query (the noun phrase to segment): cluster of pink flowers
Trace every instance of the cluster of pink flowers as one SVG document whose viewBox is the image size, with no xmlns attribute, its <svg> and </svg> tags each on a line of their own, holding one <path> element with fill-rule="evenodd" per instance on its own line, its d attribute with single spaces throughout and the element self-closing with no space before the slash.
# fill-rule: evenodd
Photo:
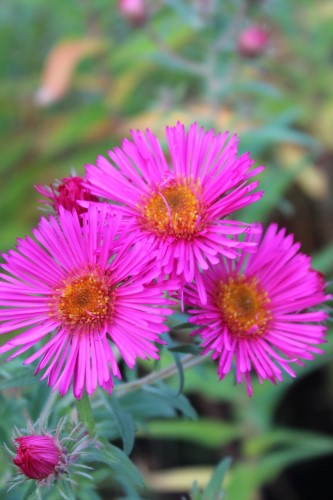
<svg viewBox="0 0 333 500">
<path fill-rule="evenodd" d="M 272 223 L 265 232 L 260 224 L 247 224 L 233 218 L 234 212 L 260 199 L 264 193 L 257 190 L 258 180 L 253 180 L 264 168 L 252 168 L 253 162 L 248 153 L 238 156 L 238 137 L 206 131 L 195 123 L 187 131 L 180 122 L 166 129 L 168 152 L 165 156 L 158 140 L 150 131 L 132 131 L 132 140 L 126 139 L 106 157 L 98 157 L 95 165 L 87 165 L 85 178 L 67 177 L 49 189 L 38 186 L 38 191 L 46 196 L 56 213 L 41 220 L 33 235 L 18 241 L 16 249 L 3 256 L 5 261 L 0 278 L 0 334 L 10 334 L 10 339 L 1 346 L 0 353 L 12 351 L 8 360 L 33 349 L 23 363 L 29 364 L 39 359 L 36 373 L 41 371 L 51 387 L 64 395 L 72 385 L 75 397 L 80 398 L 85 390 L 90 396 L 99 385 L 111 394 L 115 378 L 122 378 L 117 362 L 120 357 L 132 369 L 138 357 L 158 359 L 158 344 L 162 343 L 161 334 L 167 332 L 166 318 L 173 313 L 178 300 L 189 313 L 191 323 L 200 327 L 192 333 L 202 338 L 203 355 L 210 350 L 218 365 L 217 372 L 221 380 L 230 371 L 234 362 L 237 382 L 244 380 L 251 396 L 251 373 L 255 372 L 261 381 L 267 379 L 274 383 L 282 379 L 282 370 L 294 377 L 293 364 L 301 364 L 321 351 L 317 346 L 325 341 L 327 312 L 313 308 L 329 300 L 322 275 L 311 268 L 311 258 L 300 252 L 292 236 Z"/>
</svg>

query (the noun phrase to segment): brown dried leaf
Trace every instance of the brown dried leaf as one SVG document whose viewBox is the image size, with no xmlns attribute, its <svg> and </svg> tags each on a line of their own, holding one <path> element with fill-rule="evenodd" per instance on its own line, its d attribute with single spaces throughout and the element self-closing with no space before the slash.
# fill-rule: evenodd
<svg viewBox="0 0 333 500">
<path fill-rule="evenodd" d="M 94 39 L 80 39 L 63 42 L 59 42 L 50 52 L 45 62 L 42 77 L 42 82 L 40 87 L 35 94 L 35 103 L 40 106 L 46 106 L 59 100 L 66 95 L 70 87 L 72 76 L 76 66 L 83 58 L 96 53 L 105 47 L 102 41 Z"/>
</svg>

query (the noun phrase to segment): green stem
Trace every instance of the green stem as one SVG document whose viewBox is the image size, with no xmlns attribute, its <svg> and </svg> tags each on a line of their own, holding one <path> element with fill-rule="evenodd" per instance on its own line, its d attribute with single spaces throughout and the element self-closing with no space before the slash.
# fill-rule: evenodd
<svg viewBox="0 0 333 500">
<path fill-rule="evenodd" d="M 114 392 L 119 396 L 132 392 L 138 389 L 144 385 L 149 385 L 161 380 L 168 378 L 178 373 L 178 368 L 176 363 L 175 363 L 163 369 L 158 371 L 153 372 L 139 379 L 126 383 L 119 385 L 115 387 Z M 202 363 L 207 359 L 208 355 L 204 356 L 198 356 L 189 354 L 183 357 L 180 361 L 183 366 L 183 369 L 187 369 Z"/>
<path fill-rule="evenodd" d="M 47 427 L 48 419 L 56 400 L 58 397 L 58 392 L 51 392 L 48 398 L 47 399 L 45 404 L 41 412 L 39 419 L 40 425 L 45 428 Z"/>
<path fill-rule="evenodd" d="M 87 429 L 90 437 L 94 437 L 96 433 L 95 428 L 95 423 L 89 397 L 85 391 L 80 399 L 76 401 L 76 405 L 79 419 L 82 423 Z"/>
</svg>

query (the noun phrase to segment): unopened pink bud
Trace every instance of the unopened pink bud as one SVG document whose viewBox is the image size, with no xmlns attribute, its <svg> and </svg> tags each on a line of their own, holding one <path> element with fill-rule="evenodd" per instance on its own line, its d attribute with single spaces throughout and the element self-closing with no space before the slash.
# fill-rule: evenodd
<svg viewBox="0 0 333 500">
<path fill-rule="evenodd" d="M 86 208 L 82 207 L 77 201 L 99 201 L 97 197 L 90 192 L 88 188 L 83 185 L 84 179 L 78 176 L 69 177 L 63 178 L 49 187 L 40 185 L 36 185 L 35 188 L 38 192 L 50 200 L 50 201 L 43 200 L 42 202 L 50 205 L 58 214 L 60 206 L 67 210 L 71 211 L 74 209 L 79 215 L 86 212 Z"/>
<path fill-rule="evenodd" d="M 46 435 L 29 435 L 16 438 L 15 441 L 18 445 L 16 452 L 16 456 L 13 460 L 14 463 L 26 477 L 40 481 L 41 480 L 46 479 L 51 475 L 55 475 L 57 471 L 57 466 L 62 465 L 61 454 L 61 447 L 52 436 Z"/>
<path fill-rule="evenodd" d="M 62 418 L 59 422 L 56 429 L 52 433 L 46 430 L 38 420 L 34 425 L 29 421 L 27 426 L 28 430 L 27 436 L 21 433 L 24 432 L 14 427 L 12 443 L 15 449 L 10 448 L 4 443 L 5 449 L 16 469 L 15 473 L 10 477 L 9 482 L 12 483 L 11 488 L 27 480 L 34 480 L 37 488 L 49 487 L 60 480 L 72 482 L 71 475 L 81 468 L 89 469 L 91 468 L 80 464 L 81 452 L 86 448 L 90 446 L 96 447 L 96 443 L 94 439 L 90 439 L 87 431 L 82 424 L 78 424 L 65 429 L 66 419 Z M 85 473 L 86 478 L 90 476 Z"/>
<path fill-rule="evenodd" d="M 241 55 L 245 57 L 254 57 L 258 56 L 263 53 L 266 49 L 269 41 L 270 36 L 267 30 L 259 26 L 251 26 L 243 31 L 240 35 L 237 44 L 238 50 Z"/>
</svg>

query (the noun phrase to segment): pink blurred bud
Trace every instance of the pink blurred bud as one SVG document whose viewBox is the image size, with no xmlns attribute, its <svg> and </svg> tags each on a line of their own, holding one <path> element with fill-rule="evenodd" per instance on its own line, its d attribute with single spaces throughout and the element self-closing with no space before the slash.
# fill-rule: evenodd
<svg viewBox="0 0 333 500">
<path fill-rule="evenodd" d="M 145 5 L 145 0 L 118 0 L 118 8 L 121 14 L 132 24 L 136 26 L 143 24 L 146 20 L 148 15 L 147 8 L 146 3 Z"/>
<path fill-rule="evenodd" d="M 266 49 L 270 38 L 269 32 L 260 26 L 252 26 L 244 30 L 240 35 L 238 39 L 237 44 L 238 51 L 242 56 L 247 57 L 254 57 L 258 56 L 263 53 Z"/>
</svg>

